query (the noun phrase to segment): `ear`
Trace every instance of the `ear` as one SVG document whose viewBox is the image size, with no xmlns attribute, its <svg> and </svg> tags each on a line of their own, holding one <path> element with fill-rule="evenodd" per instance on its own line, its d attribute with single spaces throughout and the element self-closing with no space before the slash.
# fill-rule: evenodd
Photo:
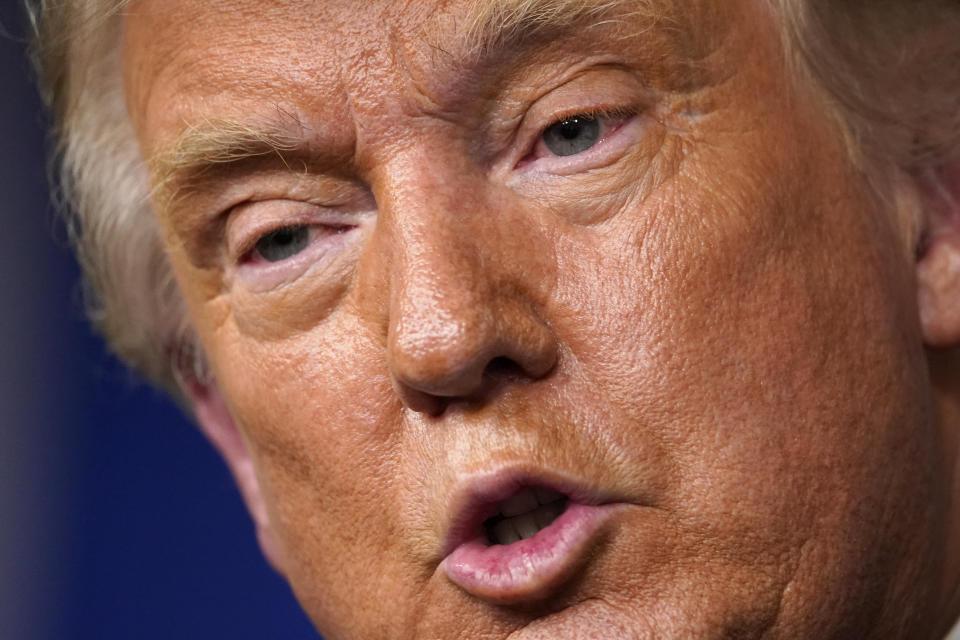
<svg viewBox="0 0 960 640">
<path fill-rule="evenodd" d="M 924 200 L 924 207 L 926 216 L 924 238 L 918 253 L 917 273 L 920 320 L 925 341 L 929 347 L 948 348 L 960 346 L 960 157 L 945 166 L 929 170 L 917 178 Z"/>
<path fill-rule="evenodd" d="M 236 482 L 254 522 L 258 541 L 266 559 L 280 573 L 284 573 L 260 486 L 249 451 L 237 428 L 220 391 L 215 382 L 203 383 L 188 378 L 182 385 L 191 402 L 200 427 L 225 460 Z"/>
</svg>

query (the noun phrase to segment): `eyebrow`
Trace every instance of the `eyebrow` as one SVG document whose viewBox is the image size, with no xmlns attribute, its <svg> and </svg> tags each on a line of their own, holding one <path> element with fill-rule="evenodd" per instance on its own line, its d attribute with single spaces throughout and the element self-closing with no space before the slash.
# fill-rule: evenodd
<svg viewBox="0 0 960 640">
<path fill-rule="evenodd" d="M 663 13 L 657 8 L 661 0 L 475 0 L 466 23 L 466 39 L 470 51 L 475 55 L 482 57 L 493 51 L 512 48 L 530 39 L 536 38 L 581 24 L 598 26 L 617 21 L 616 15 L 621 18 L 628 14 L 635 15 L 642 13 L 654 18 Z"/>
<path fill-rule="evenodd" d="M 275 114 L 269 117 L 244 121 L 221 118 L 207 118 L 188 127 L 170 144 L 152 155 L 148 163 L 155 180 L 155 189 L 172 197 L 184 190 L 196 185 L 219 167 L 225 169 L 243 162 L 260 159 L 266 162 L 273 160 L 288 167 L 295 160 L 309 155 L 308 129 L 296 115 L 278 108 Z"/>
</svg>

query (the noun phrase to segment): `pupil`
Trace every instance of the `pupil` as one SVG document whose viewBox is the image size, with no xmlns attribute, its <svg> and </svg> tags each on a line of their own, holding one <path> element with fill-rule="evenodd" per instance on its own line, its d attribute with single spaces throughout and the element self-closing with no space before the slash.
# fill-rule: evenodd
<svg viewBox="0 0 960 640">
<path fill-rule="evenodd" d="M 544 131 L 542 139 L 546 147 L 557 156 L 569 156 L 584 152 L 596 144 L 600 138 L 601 128 L 599 121 L 595 118 L 584 116 L 574 116 L 553 124 Z"/>
<path fill-rule="evenodd" d="M 293 226 L 277 229 L 263 236 L 256 244 L 256 251 L 263 259 L 269 262 L 278 262 L 294 255 L 305 249 L 309 241 L 309 230 L 307 226 Z"/>
<path fill-rule="evenodd" d="M 293 240 L 293 233 L 291 229 L 282 229 L 275 232 L 272 237 L 273 242 L 277 245 L 284 246 L 289 245 Z"/>
<path fill-rule="evenodd" d="M 572 140 L 581 134 L 583 125 L 580 118 L 573 118 L 563 121 L 560 125 L 560 132 L 563 137 L 568 140 Z"/>
</svg>

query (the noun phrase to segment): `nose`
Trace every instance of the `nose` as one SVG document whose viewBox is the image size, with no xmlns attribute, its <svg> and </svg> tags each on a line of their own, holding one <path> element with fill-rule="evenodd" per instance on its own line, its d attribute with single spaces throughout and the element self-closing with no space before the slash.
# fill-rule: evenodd
<svg viewBox="0 0 960 640">
<path fill-rule="evenodd" d="M 454 400 L 476 400 L 506 384 L 529 382 L 545 377 L 557 363 L 557 342 L 543 311 L 555 267 L 542 230 L 507 197 L 494 197 L 484 181 L 426 171 L 411 173 L 408 169 L 380 205 L 379 221 L 389 227 L 389 303 L 387 313 L 387 362 L 395 388 L 408 409 L 437 416 Z"/>
</svg>

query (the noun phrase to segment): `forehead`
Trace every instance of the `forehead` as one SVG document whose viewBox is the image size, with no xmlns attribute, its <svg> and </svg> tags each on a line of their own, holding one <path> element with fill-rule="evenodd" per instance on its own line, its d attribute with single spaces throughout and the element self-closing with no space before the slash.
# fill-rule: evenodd
<svg viewBox="0 0 960 640">
<path fill-rule="evenodd" d="M 137 0 L 128 10 L 123 48 L 125 83 L 129 110 L 149 154 L 153 150 L 144 132 L 172 131 L 207 117 L 251 116 L 259 109 L 305 111 L 327 121 L 354 119 L 366 111 L 388 116 L 392 108 L 385 98 L 401 98 L 442 109 L 475 101 L 486 87 L 478 87 L 478 75 L 531 62 L 530 51 L 570 46 L 583 58 L 610 45 L 610 36 L 628 28 L 651 60 L 702 60 L 723 23 L 720 10 L 701 0 L 693 0 L 680 7 L 671 0 L 456 0 L 380 2 L 279 0 L 267 3 L 255 0 Z"/>
<path fill-rule="evenodd" d="M 157 102 L 170 103 L 172 95 L 179 97 L 174 109 L 181 113 L 191 106 L 182 102 L 190 95 L 196 100 L 217 103 L 220 96 L 281 96 L 299 87 L 313 86 L 326 105 L 337 99 L 330 91 L 342 76 L 344 66 L 368 67 L 371 57 L 378 54 L 371 35 L 377 31 L 376 16 L 370 11 L 358 12 L 352 22 L 346 22 L 342 3 L 300 2 L 262 2 L 243 0 L 141 0 L 133 4 L 126 18 L 123 53 L 127 98 L 134 120 L 142 119 Z"/>
<path fill-rule="evenodd" d="M 497 44 L 536 25 L 574 23 L 579 18 L 599 20 L 614 11 L 651 14 L 663 12 L 664 0 L 422 0 L 409 2 L 334 0 L 320 1 L 286 0 L 264 3 L 253 0 L 134 0 L 127 13 L 126 54 L 153 58 L 155 62 L 190 64 L 202 69 L 205 62 L 217 65 L 224 75 L 237 70 L 236 62 L 244 62 L 243 54 L 271 52 L 266 58 L 282 65 L 282 69 L 297 68 L 311 72 L 326 71 L 319 79 L 333 79 L 345 67 L 358 72 L 386 62 L 400 63 L 397 57 L 416 56 L 418 52 L 434 60 L 456 60 L 483 49 L 483 35 L 492 35 Z"/>
</svg>

